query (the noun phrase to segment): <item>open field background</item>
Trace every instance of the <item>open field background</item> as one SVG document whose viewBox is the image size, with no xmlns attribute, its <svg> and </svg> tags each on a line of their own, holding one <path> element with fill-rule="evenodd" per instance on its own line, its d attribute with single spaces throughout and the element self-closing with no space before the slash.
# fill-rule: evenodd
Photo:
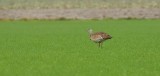
<svg viewBox="0 0 160 76">
<path fill-rule="evenodd" d="M 0 66 L 0 76 L 160 76 L 160 41 L 160 32 L 159 28 L 160 20 L 160 0 L 0 0 Z M 87 30 L 88 28 L 92 28 L 97 31 L 103 31 L 109 33 L 114 38 L 109 40 L 104 43 L 103 49 L 98 48 L 97 45 L 89 40 Z M 122 19 L 120 20 L 111 20 L 113 19 Z M 130 20 L 123 20 L 125 19 L 132 19 Z M 16 21 L 9 21 L 11 20 L 18 20 Z M 146 19 L 148 20 L 141 20 Z"/>
<path fill-rule="evenodd" d="M 40 9 L 57 8 L 160 8 L 160 1 L 158 0 L 0 0 L 0 9 Z"/>
<path fill-rule="evenodd" d="M 140 8 L 130 9 L 120 9 L 116 8 L 118 9 L 42 9 L 26 10 L 23 9 L 19 10 L 0 10 L 0 19 L 3 20 L 10 20 L 10 19 L 14 20 L 18 20 L 23 19 L 23 20 L 36 19 L 57 19 L 61 20 L 70 19 L 160 19 L 160 9 L 155 9 L 157 8 L 151 9 L 144 9 Z"/>
<path fill-rule="evenodd" d="M 117 19 L 124 18 L 129 19 L 133 18 L 142 19 L 160 19 L 160 1 L 158 0 L 0 0 L 0 20 L 5 20 L 10 19 L 14 20 L 21 19 L 103 19 L 110 18 Z"/>
<path fill-rule="evenodd" d="M 160 31 L 159 28 L 160 20 L 103 20 L 99 21 L 93 20 L 76 20 L 56 21 L 48 20 L 50 21 L 40 20 L 32 20 L 30 21 L 1 21 L 0 24 L 0 76 L 60 76 L 159 76 L 160 74 L 160 51 L 159 53 L 160 47 L 160 34 L 159 36 Z M 90 41 L 88 37 L 87 30 L 88 28 L 92 28 L 97 31 L 102 31 L 107 32 L 113 36 L 113 39 L 109 40 L 104 43 L 103 49 L 98 48 L 97 45 Z"/>
</svg>

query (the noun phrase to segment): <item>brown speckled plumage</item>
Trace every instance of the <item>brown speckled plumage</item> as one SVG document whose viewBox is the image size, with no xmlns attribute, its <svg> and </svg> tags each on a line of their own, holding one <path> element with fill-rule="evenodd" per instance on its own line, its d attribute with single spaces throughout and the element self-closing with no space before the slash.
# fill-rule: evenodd
<svg viewBox="0 0 160 76">
<path fill-rule="evenodd" d="M 89 29 L 88 31 L 90 35 L 90 40 L 92 40 L 94 42 L 99 44 L 99 47 L 102 47 L 102 44 L 104 41 L 112 38 L 109 34 L 102 32 L 98 32 L 94 33 L 93 34 L 92 29 Z"/>
</svg>

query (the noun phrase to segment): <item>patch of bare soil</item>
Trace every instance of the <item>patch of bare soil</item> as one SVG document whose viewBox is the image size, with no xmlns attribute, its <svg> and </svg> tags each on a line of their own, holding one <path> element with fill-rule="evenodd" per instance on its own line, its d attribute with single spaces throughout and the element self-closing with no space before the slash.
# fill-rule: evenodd
<svg viewBox="0 0 160 76">
<path fill-rule="evenodd" d="M 160 9 L 157 8 L 153 9 L 143 9 L 138 8 L 136 9 L 42 9 L 26 10 L 22 9 L 12 10 L 0 10 L 0 19 L 100 19 L 111 18 L 115 19 L 124 18 L 130 18 L 147 19 L 159 19 L 160 17 Z"/>
</svg>

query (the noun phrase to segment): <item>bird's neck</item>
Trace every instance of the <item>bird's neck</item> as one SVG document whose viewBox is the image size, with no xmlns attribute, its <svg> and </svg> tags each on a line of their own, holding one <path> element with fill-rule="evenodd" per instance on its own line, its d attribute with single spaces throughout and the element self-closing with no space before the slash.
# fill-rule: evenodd
<svg viewBox="0 0 160 76">
<path fill-rule="evenodd" d="M 92 33 L 93 35 L 93 31 L 89 31 L 90 36 Z"/>
<path fill-rule="evenodd" d="M 93 33 L 94 32 L 90 32 L 89 35 L 91 37 Z"/>
</svg>

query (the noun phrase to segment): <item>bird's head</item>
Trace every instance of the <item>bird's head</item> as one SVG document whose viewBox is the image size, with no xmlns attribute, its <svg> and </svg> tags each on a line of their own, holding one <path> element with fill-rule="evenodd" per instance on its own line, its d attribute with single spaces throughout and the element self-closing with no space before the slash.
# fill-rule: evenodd
<svg viewBox="0 0 160 76">
<path fill-rule="evenodd" d="M 88 33 L 91 34 L 93 33 L 93 30 L 92 29 L 88 29 Z"/>
</svg>

